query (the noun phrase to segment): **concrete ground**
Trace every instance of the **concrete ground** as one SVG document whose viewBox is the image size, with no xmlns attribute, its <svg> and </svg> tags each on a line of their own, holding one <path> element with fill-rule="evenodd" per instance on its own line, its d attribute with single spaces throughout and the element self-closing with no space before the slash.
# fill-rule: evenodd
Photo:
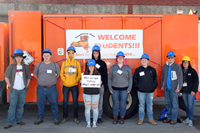
<svg viewBox="0 0 200 133">
<path fill-rule="evenodd" d="M 145 117 L 145 120 L 143 125 L 139 126 L 137 123 L 138 118 L 138 114 L 137 114 L 133 117 L 127 120 L 125 120 L 125 124 L 123 125 L 119 124 L 115 125 L 112 124 L 112 119 L 108 117 L 105 115 L 103 115 L 103 123 L 97 125 L 99 126 L 95 129 L 87 129 L 84 114 L 84 107 L 83 103 L 79 103 L 79 118 L 81 122 L 80 124 L 75 124 L 73 121 L 73 106 L 69 104 L 69 120 L 67 123 L 59 125 L 54 125 L 53 122 L 51 115 L 51 109 L 49 105 L 47 103 L 46 110 L 46 115 L 43 123 L 39 125 L 35 125 L 33 124 L 36 119 L 37 111 L 37 105 L 35 104 L 26 104 L 25 107 L 25 111 L 23 117 L 23 121 L 27 124 L 23 126 L 22 126 L 15 124 L 13 128 L 8 129 L 4 129 L 3 126 L 6 124 L 7 120 L 7 112 L 9 105 L 0 106 L 0 133 L 8 133 L 12 132 L 17 133 L 44 133 L 46 132 L 51 133 L 56 132 L 63 133 L 61 132 L 70 133 L 123 133 L 121 132 L 128 133 L 133 133 L 131 132 L 140 133 L 158 133 L 156 132 L 163 133 L 189 133 L 187 132 L 195 133 L 199 133 L 200 131 L 200 101 L 196 101 L 195 104 L 194 115 L 194 119 L 193 121 L 194 125 L 193 127 L 189 127 L 185 124 L 181 123 L 177 123 L 176 125 L 165 124 L 161 121 L 157 121 L 159 125 L 154 126 L 147 123 L 147 117 Z M 163 98 L 154 98 L 154 117 L 156 120 L 158 119 L 161 112 L 165 107 Z M 185 120 L 186 116 L 185 112 L 180 109 L 179 110 L 179 116 L 180 120 Z M 62 119 L 62 103 L 59 103 L 60 115 Z"/>
</svg>

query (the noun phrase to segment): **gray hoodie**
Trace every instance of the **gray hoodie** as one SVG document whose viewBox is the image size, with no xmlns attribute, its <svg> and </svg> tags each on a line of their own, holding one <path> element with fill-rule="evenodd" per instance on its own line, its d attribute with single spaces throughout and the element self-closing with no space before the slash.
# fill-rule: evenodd
<svg viewBox="0 0 200 133">
<path fill-rule="evenodd" d="M 171 74 L 172 90 L 175 91 L 177 89 L 181 90 L 183 82 L 183 78 L 182 71 L 181 67 L 176 63 L 174 62 L 175 63 L 171 64 L 172 70 L 171 69 Z M 168 62 L 163 66 L 162 70 L 161 81 L 161 88 L 164 88 L 165 91 L 167 88 L 166 89 L 167 83 L 168 67 Z"/>
</svg>

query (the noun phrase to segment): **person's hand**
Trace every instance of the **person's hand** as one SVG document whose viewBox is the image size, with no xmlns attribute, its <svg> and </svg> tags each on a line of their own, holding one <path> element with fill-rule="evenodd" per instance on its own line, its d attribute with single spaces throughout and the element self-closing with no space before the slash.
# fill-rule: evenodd
<svg viewBox="0 0 200 133">
<path fill-rule="evenodd" d="M 80 83 L 82 83 L 82 80 L 80 80 Z"/>
<path fill-rule="evenodd" d="M 175 92 L 178 93 L 181 91 L 178 89 L 176 89 Z"/>
<path fill-rule="evenodd" d="M 164 88 L 161 88 L 161 91 L 164 91 Z"/>
<path fill-rule="evenodd" d="M 128 90 L 127 93 L 130 93 Z"/>
<path fill-rule="evenodd" d="M 195 94 L 195 92 L 191 91 L 191 96 L 194 96 Z"/>
<path fill-rule="evenodd" d="M 111 94 L 113 94 L 113 91 L 110 91 Z"/>
</svg>

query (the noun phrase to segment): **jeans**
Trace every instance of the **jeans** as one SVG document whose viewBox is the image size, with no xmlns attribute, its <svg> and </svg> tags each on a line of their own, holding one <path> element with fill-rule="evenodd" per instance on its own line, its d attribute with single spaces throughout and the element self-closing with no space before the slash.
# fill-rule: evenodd
<svg viewBox="0 0 200 133">
<path fill-rule="evenodd" d="M 165 102 L 166 106 L 168 112 L 167 113 L 168 119 L 175 120 L 177 120 L 178 114 L 178 107 L 179 109 L 178 104 L 178 97 L 179 93 L 174 92 L 172 89 L 168 89 L 164 91 Z"/>
<path fill-rule="evenodd" d="M 95 95 L 93 95 L 83 94 L 83 96 L 85 107 L 85 112 L 86 122 L 89 122 L 90 121 L 91 109 L 92 107 L 93 113 L 93 121 L 97 122 L 98 114 L 99 113 L 98 108 L 99 98 L 99 94 Z"/>
<path fill-rule="evenodd" d="M 63 86 L 63 118 L 68 118 L 68 104 L 69 92 L 71 91 L 73 99 L 74 114 L 74 116 L 72 117 L 77 118 L 78 118 L 78 94 L 79 96 L 78 90 L 78 86 L 69 87 Z"/>
<path fill-rule="evenodd" d="M 118 116 L 119 110 L 120 112 L 120 116 L 125 116 L 126 110 L 126 104 L 128 96 L 127 90 L 113 90 L 112 98 L 113 100 L 113 116 Z"/>
<path fill-rule="evenodd" d="M 52 112 L 52 116 L 53 120 L 58 120 L 59 118 L 58 100 L 58 97 L 57 86 L 55 85 L 51 87 L 47 88 L 43 88 L 42 86 L 38 85 L 37 88 L 37 100 L 38 110 L 37 119 L 42 119 L 43 121 L 45 114 L 45 110 L 46 100 L 48 99 L 49 102 L 51 107 Z"/>
<path fill-rule="evenodd" d="M 7 123 L 10 125 L 14 125 L 15 119 L 16 117 L 16 122 L 18 123 L 22 121 L 22 117 L 24 110 L 24 106 L 26 98 L 26 94 L 27 90 L 14 90 L 14 89 L 11 91 L 9 91 L 9 100 L 10 106 L 9 104 L 8 114 Z"/>
<path fill-rule="evenodd" d="M 187 93 L 182 93 L 182 97 L 186 106 L 186 110 L 187 118 L 188 116 L 189 120 L 193 120 L 194 109 L 194 105 L 196 93 L 195 94 L 194 96 L 190 96 L 192 95 Z"/>
<path fill-rule="evenodd" d="M 145 104 L 146 102 L 146 106 L 148 119 L 153 119 L 153 102 L 154 92 L 150 93 L 145 93 L 138 91 L 137 91 L 139 102 L 139 119 L 144 119 L 145 113 Z"/>
<path fill-rule="evenodd" d="M 100 98 L 99 96 L 99 106 L 98 104 L 99 113 L 98 118 L 102 118 L 103 110 L 103 102 L 104 90 L 104 86 L 100 86 L 102 87 L 99 89 Z"/>
</svg>

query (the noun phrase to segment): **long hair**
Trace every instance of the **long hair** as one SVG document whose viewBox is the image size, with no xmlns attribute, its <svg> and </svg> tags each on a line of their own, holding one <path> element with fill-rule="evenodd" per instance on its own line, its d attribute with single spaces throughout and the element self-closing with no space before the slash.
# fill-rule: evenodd
<svg viewBox="0 0 200 133">
<path fill-rule="evenodd" d="M 16 65 L 17 65 L 17 63 L 16 59 L 11 59 L 13 60 L 13 64 Z M 20 64 L 23 65 L 25 64 L 24 60 L 23 58 Z"/>
<path fill-rule="evenodd" d="M 83 74 L 88 75 L 90 74 L 89 66 L 87 64 L 85 71 L 86 72 Z M 100 75 L 100 74 L 94 65 L 94 69 L 93 74 L 96 75 Z"/>
<path fill-rule="evenodd" d="M 191 63 L 190 65 L 190 61 L 189 60 L 189 64 L 188 68 L 192 68 Z M 184 61 L 182 61 L 181 68 L 184 69 L 183 64 Z"/>
</svg>

